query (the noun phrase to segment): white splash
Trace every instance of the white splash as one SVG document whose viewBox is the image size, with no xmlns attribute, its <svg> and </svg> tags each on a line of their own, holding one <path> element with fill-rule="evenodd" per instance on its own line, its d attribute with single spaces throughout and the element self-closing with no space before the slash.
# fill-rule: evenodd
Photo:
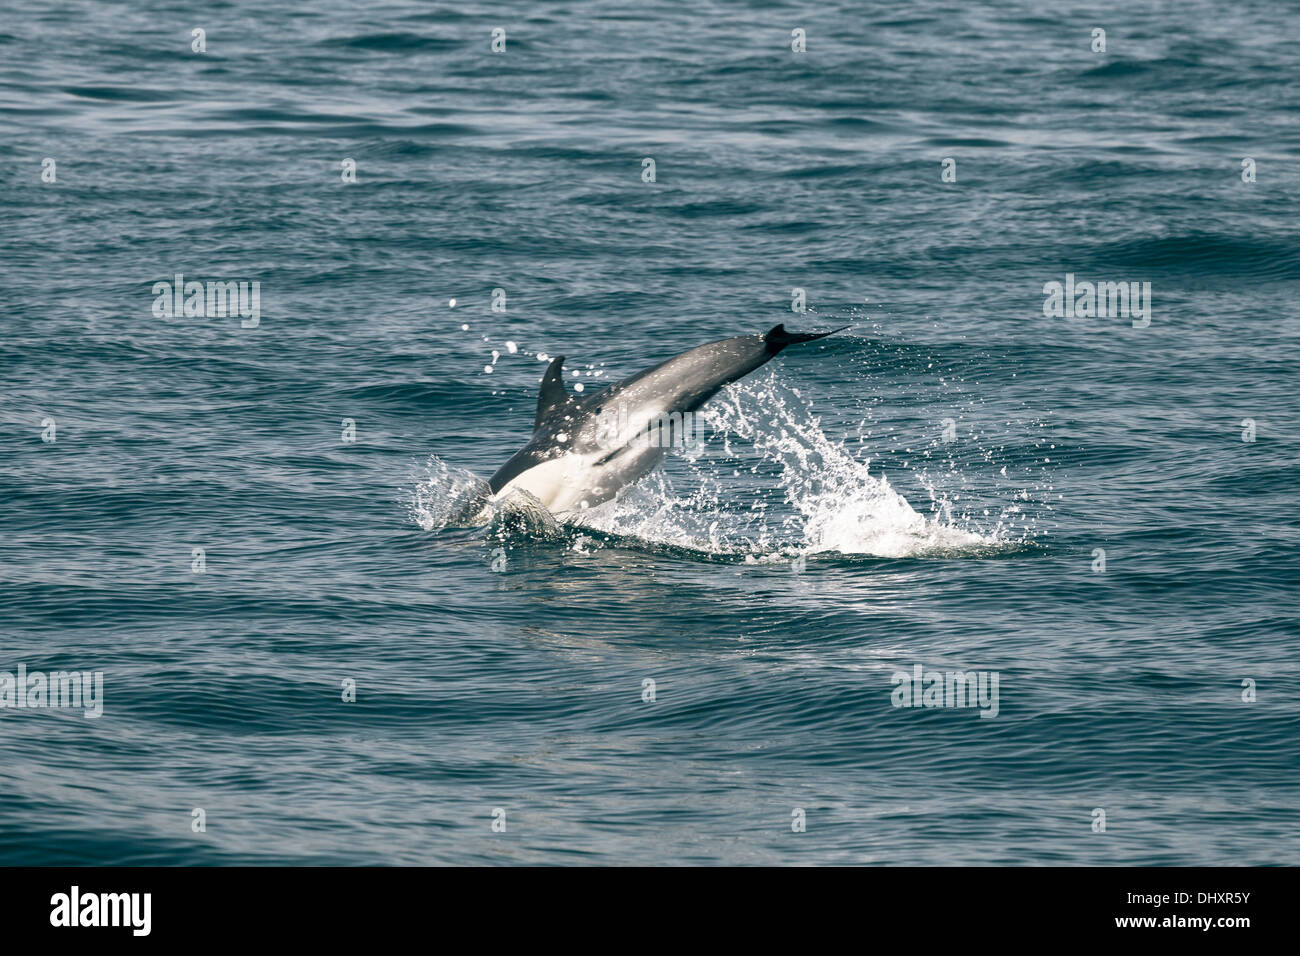
<svg viewBox="0 0 1300 956">
<path fill-rule="evenodd" d="M 868 460 L 859 460 L 844 442 L 831 439 L 797 391 L 782 386 L 771 375 L 726 389 L 700 413 L 713 438 L 699 446 L 680 451 L 676 459 L 597 508 L 561 516 L 566 526 L 658 546 L 674 547 L 754 562 L 784 562 L 806 555 L 829 553 L 886 557 L 940 556 L 992 550 L 1020 544 L 1006 518 L 1020 510 L 1014 505 L 990 520 L 993 529 L 981 529 L 954 514 L 953 504 L 930 486 L 932 515 L 919 514 L 882 474 L 871 474 Z M 442 528 L 484 488 L 482 482 L 431 457 L 428 474 L 416 489 L 413 512 L 422 529 Z"/>
<path fill-rule="evenodd" d="M 462 521 L 466 513 L 481 501 L 487 490 L 487 483 L 466 469 L 453 468 L 432 454 L 425 467 L 425 473 L 417 482 L 410 501 L 410 513 L 413 520 L 425 531 L 437 531 Z"/>
<path fill-rule="evenodd" d="M 793 556 L 833 552 L 849 555 L 904 557 L 988 548 L 1002 543 L 999 538 L 960 525 L 949 516 L 944 521 L 918 513 L 883 475 L 875 475 L 842 444 L 829 438 L 797 392 L 779 387 L 771 377 L 730 388 L 703 409 L 702 416 L 715 438 L 687 459 L 696 489 L 681 496 L 662 470 L 610 502 L 576 517 L 571 523 L 603 532 L 720 554 L 743 554 L 755 560 L 783 560 Z M 743 488 L 752 474 L 776 486 L 790 509 L 775 508 L 761 487 Z"/>
</svg>

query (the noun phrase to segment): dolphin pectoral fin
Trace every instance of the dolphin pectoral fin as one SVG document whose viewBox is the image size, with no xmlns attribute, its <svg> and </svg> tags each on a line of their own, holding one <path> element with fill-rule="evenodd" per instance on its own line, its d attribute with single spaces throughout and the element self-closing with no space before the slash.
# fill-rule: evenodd
<svg viewBox="0 0 1300 956">
<path fill-rule="evenodd" d="M 570 397 L 564 385 L 562 377 L 562 366 L 565 356 L 557 356 L 548 366 L 542 380 L 533 430 L 540 428 L 544 420 L 559 408 L 568 403 Z"/>
<path fill-rule="evenodd" d="M 825 333 L 811 333 L 789 332 L 785 329 L 783 324 L 778 324 L 766 333 L 763 338 L 767 351 L 774 355 L 789 345 L 812 341 L 825 337 L 849 327 L 845 326 Z"/>
</svg>

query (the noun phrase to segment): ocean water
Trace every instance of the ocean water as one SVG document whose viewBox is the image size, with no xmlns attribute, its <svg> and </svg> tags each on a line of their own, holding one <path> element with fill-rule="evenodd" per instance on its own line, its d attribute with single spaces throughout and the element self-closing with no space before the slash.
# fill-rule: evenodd
<svg viewBox="0 0 1300 956">
<path fill-rule="evenodd" d="M 0 864 L 1283 864 L 1300 862 L 1300 748 L 1297 461 L 1300 456 L 1300 36 L 1279 4 L 664 3 L 498 4 L 0 4 L 0 424 L 0 672 L 102 672 L 102 709 L 0 708 Z M 616 500 L 549 529 L 534 521 L 448 526 L 458 489 L 491 473 L 529 438 L 543 356 L 566 355 L 569 381 L 591 390 L 705 342 L 779 324 L 848 331 L 784 354 L 714 400 L 703 417 L 708 437 Z M 1045 283 L 1150 282 L 1147 316 L 1046 316 Z M 998 707 L 896 707 L 896 673 L 996 674 Z M 165 314 L 154 284 L 185 280 L 258 282 L 257 316 Z"/>
</svg>

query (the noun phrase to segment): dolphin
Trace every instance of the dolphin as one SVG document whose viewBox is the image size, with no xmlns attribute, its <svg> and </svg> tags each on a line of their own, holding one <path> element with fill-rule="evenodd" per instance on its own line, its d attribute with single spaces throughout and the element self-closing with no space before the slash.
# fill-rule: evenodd
<svg viewBox="0 0 1300 956">
<path fill-rule="evenodd" d="M 564 355 L 552 359 L 542 379 L 532 438 L 494 474 L 488 483 L 491 502 L 500 502 L 518 490 L 528 493 L 554 515 L 580 511 L 611 499 L 623 488 L 641 478 L 689 434 L 693 414 L 724 387 L 762 366 L 789 345 L 817 340 L 836 332 L 812 333 L 788 332 L 780 323 L 766 333 L 738 336 L 702 345 L 586 396 L 570 394 L 562 378 Z"/>
</svg>

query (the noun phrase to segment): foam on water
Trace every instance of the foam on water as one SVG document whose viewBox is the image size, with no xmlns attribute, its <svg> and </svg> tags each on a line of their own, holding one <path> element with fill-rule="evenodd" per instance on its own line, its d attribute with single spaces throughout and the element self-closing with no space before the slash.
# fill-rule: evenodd
<svg viewBox="0 0 1300 956">
<path fill-rule="evenodd" d="M 481 502 L 489 490 L 485 481 L 466 469 L 453 467 L 434 455 L 430 455 L 425 465 L 423 474 L 418 477 L 409 501 L 410 516 L 424 531 L 438 531 L 450 526 L 465 524 L 467 516 L 472 518 L 471 511 L 477 512 L 476 504 Z"/>
</svg>

